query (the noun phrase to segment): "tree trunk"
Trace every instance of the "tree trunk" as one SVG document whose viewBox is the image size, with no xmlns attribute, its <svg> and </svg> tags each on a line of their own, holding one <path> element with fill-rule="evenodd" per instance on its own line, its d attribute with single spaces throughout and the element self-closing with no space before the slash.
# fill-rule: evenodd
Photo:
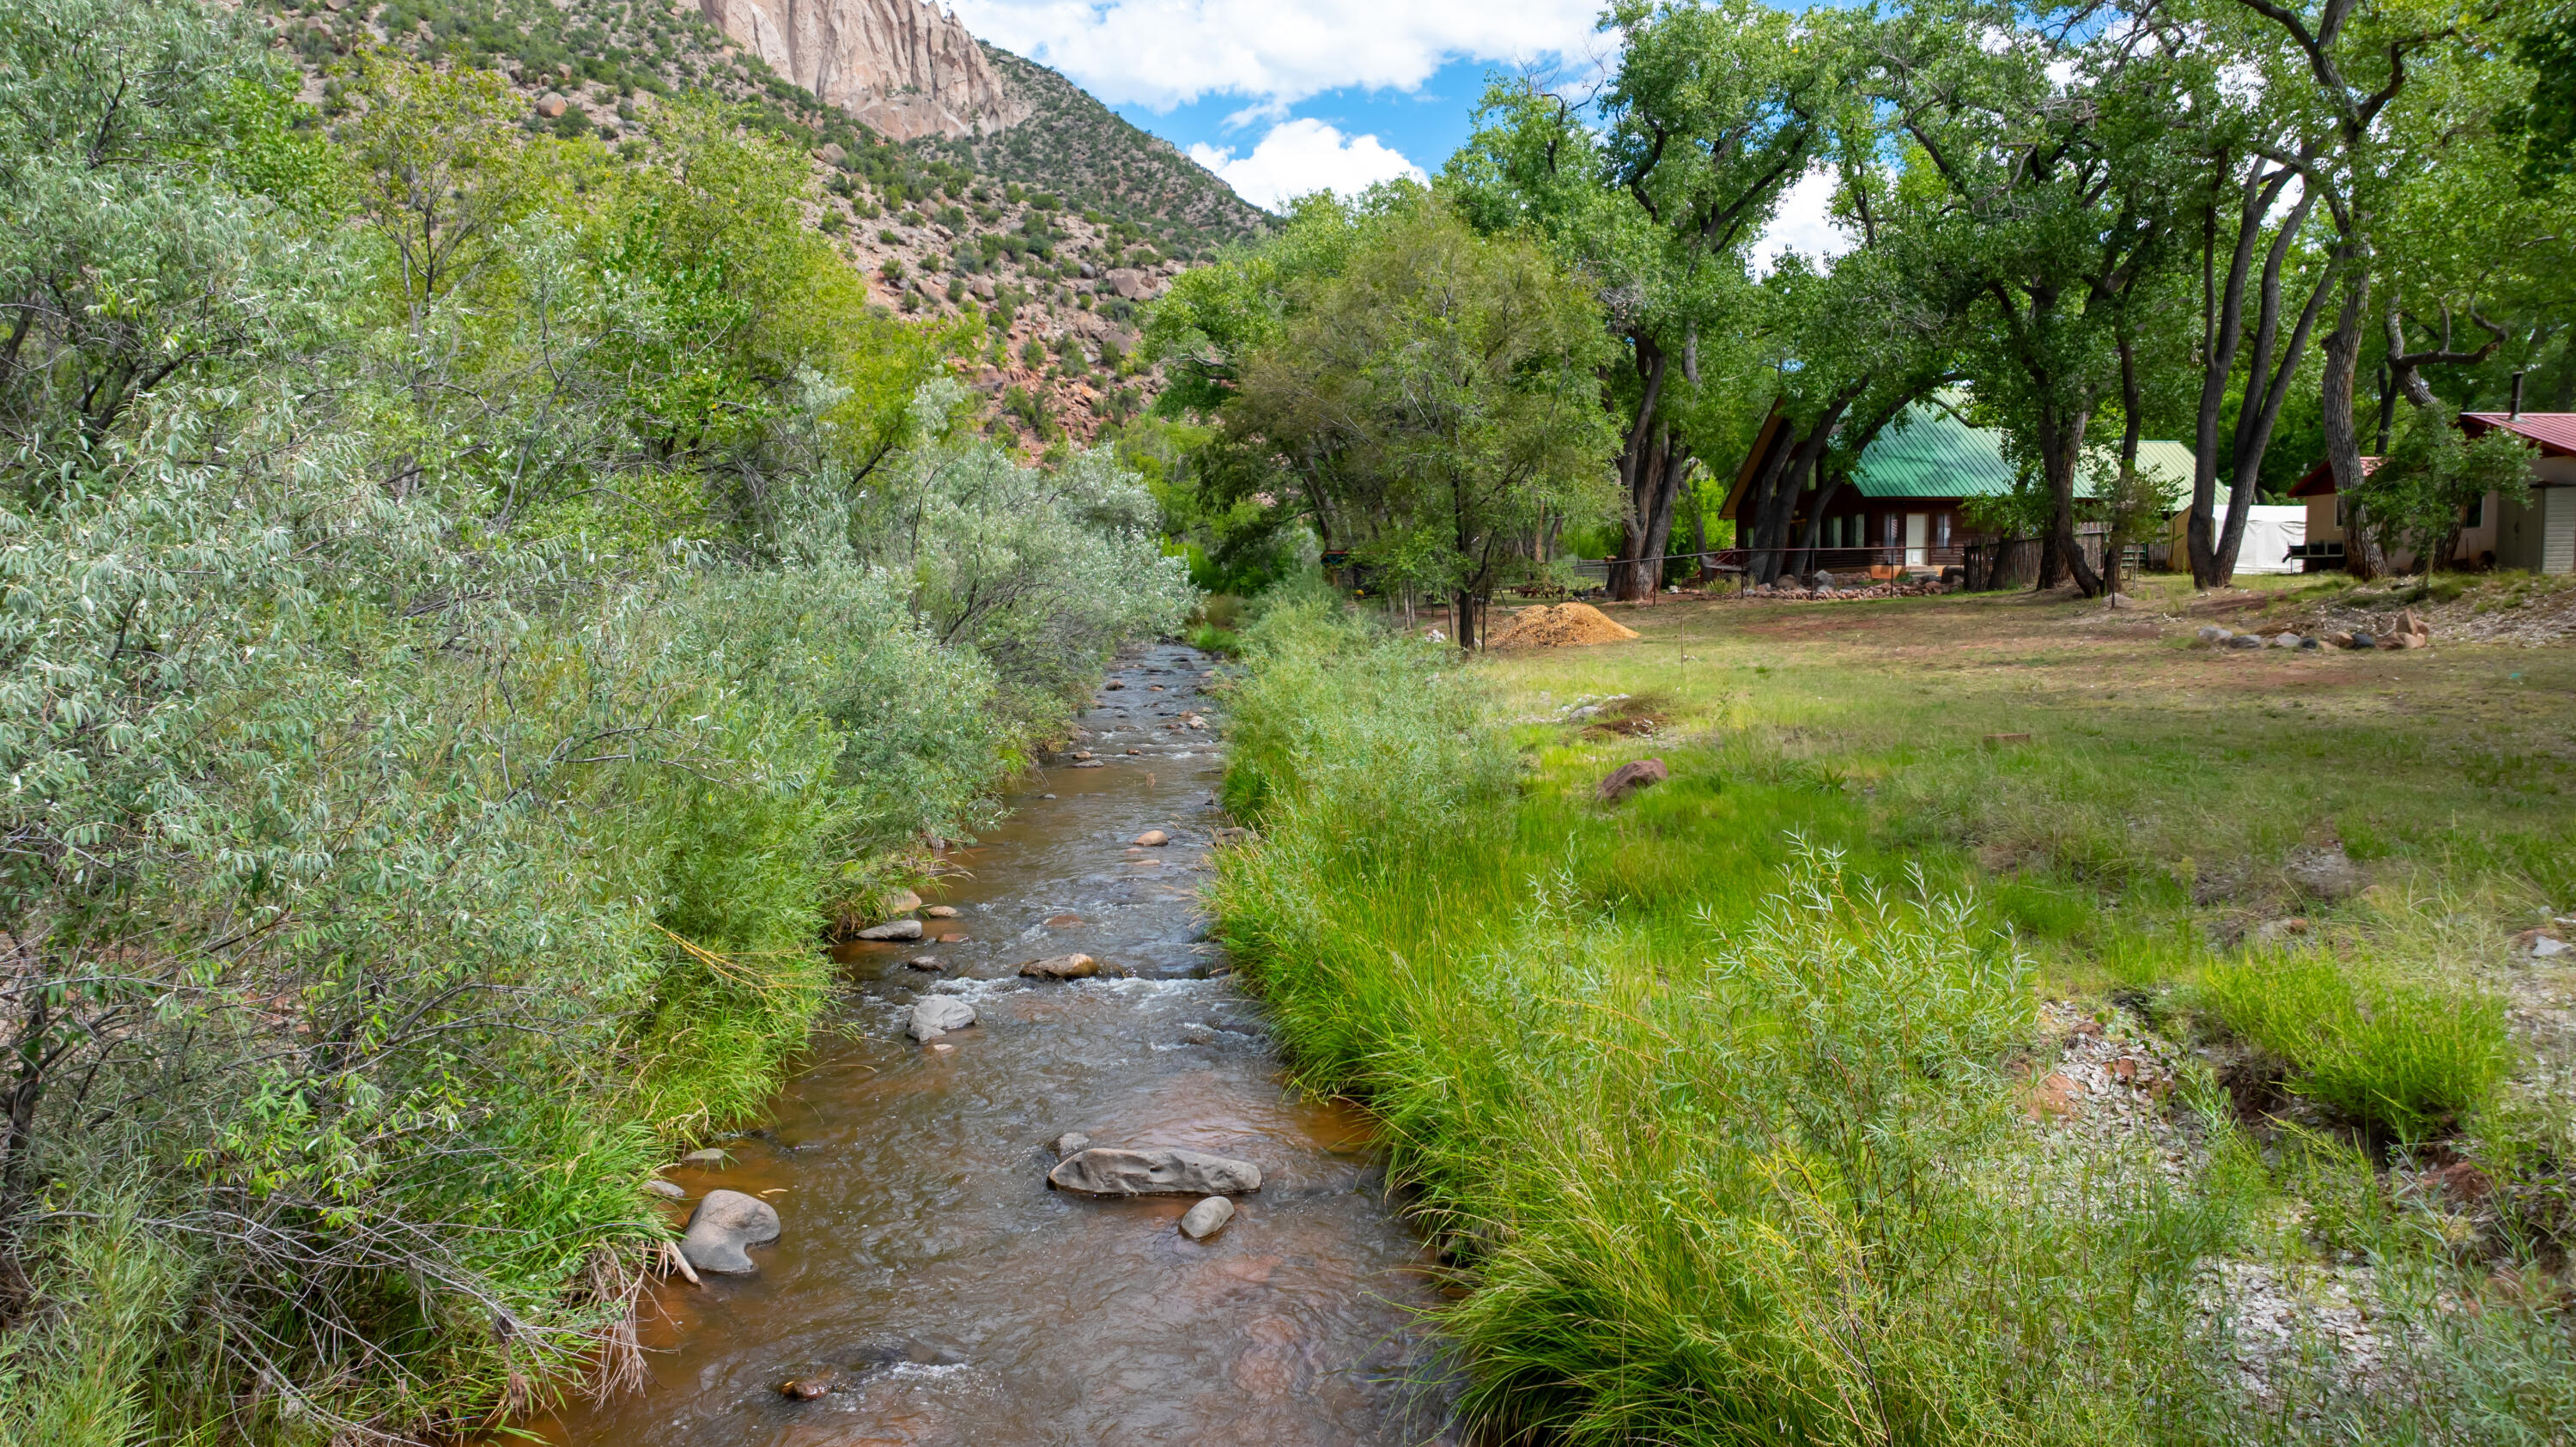
<svg viewBox="0 0 2576 1447">
<path fill-rule="evenodd" d="M 1666 429 L 1659 427 L 1657 414 L 1669 360 L 1652 338 L 1641 332 L 1630 333 L 1642 385 L 1637 415 L 1627 432 L 1618 461 L 1618 472 L 1627 502 L 1618 557 L 1609 564 L 1606 590 L 1611 598 L 1634 602 L 1653 591 L 1645 580 L 1649 565 L 1643 563 L 1656 509 L 1660 458 L 1666 442 Z"/>
<path fill-rule="evenodd" d="M 2057 565 L 2067 569 L 2081 594 L 2090 599 L 2103 591 L 2100 577 L 2084 559 L 2075 529 L 2074 500 L 2075 474 L 2081 459 L 2086 417 L 2079 409 L 2072 416 L 2044 420 L 2047 438 L 2043 445 L 2043 461 L 2053 501 L 2048 550 L 2044 550 L 2039 587 L 2043 590 L 2053 586 L 2053 570 L 2047 554 L 2054 551 Z"/>
<path fill-rule="evenodd" d="M 1760 498 L 1750 538 L 1746 538 L 1748 581 L 1766 584 L 1777 582 L 1786 563 L 1796 504 L 1850 401 L 1848 395 L 1833 402 L 1819 419 L 1780 454 L 1769 492 Z M 1793 433 L 1785 421 L 1780 434 L 1785 441 Z"/>
<path fill-rule="evenodd" d="M 2314 203 L 2315 191 L 2308 187 L 2277 230 L 2264 260 L 2257 299 L 2255 334 L 2233 435 L 2227 519 L 2222 529 L 2214 521 L 2218 418 L 2244 335 L 2243 295 L 2261 222 L 2291 173 L 2285 169 L 2262 181 L 2265 162 L 2258 159 L 2248 170 L 2236 244 L 2223 293 L 2212 287 L 2213 256 L 2205 252 L 2205 309 L 2215 306 L 2215 316 L 2205 325 L 2203 382 L 2195 444 L 2194 491 L 2185 533 L 2189 563 L 2197 588 L 2219 587 L 2230 581 L 2268 444 L 2334 274 L 2331 266 L 2319 277 L 2286 344 L 2279 343 L 2283 270 Z"/>
<path fill-rule="evenodd" d="M 2345 502 L 2345 553 L 2347 570 L 2365 580 L 2385 575 L 2388 565 L 2357 492 L 2363 476 L 2354 412 L 2354 388 L 2371 288 L 2368 268 L 2349 254 L 2349 243 L 2337 259 L 2343 262 L 2344 293 L 2334 330 L 2324 339 L 2321 424 L 2328 461 L 2339 495 Z"/>
<path fill-rule="evenodd" d="M 1656 479 L 1642 562 L 1644 597 L 1649 602 L 1661 592 L 1664 557 L 1669 550 L 1670 534 L 1681 485 L 1693 462 L 1684 447 L 1675 446 L 1667 431 L 1658 446 L 1655 462 Z"/>
</svg>

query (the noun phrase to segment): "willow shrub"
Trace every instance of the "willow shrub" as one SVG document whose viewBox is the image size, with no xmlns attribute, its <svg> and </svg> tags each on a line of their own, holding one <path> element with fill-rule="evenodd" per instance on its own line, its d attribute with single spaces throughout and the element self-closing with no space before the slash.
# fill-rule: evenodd
<svg viewBox="0 0 2576 1447">
<path fill-rule="evenodd" d="M 2025 962 L 1962 901 L 1868 883 L 1833 849 L 1657 830 L 1652 891 L 1605 890 L 1591 860 L 1633 847 L 1633 812 L 1604 810 L 1543 774 L 1515 787 L 1513 753 L 1453 652 L 1370 633 L 1310 605 L 1278 610 L 1249 634 L 1250 674 L 1233 703 L 1227 800 L 1261 820 L 1264 842 L 1227 855 L 1216 896 L 1224 936 L 1268 999 L 1304 1084 L 1365 1101 L 1384 1119 L 1397 1178 L 1474 1287 L 1444 1318 L 1469 1371 L 1471 1411 L 1506 1432 L 1577 1443 L 2070 1441 L 2160 1436 L 2157 1399 L 2193 1383 L 2186 1274 L 2220 1224 L 2153 1178 L 2044 1155 L 2017 1117 L 2010 1061 L 2034 1030 Z M 1727 896 L 1751 876 L 1764 897 L 1748 906 Z"/>
<path fill-rule="evenodd" d="M 23 0 L 0 15 L 0 287 L 18 306 L 0 385 L 0 947 L 0 1442 L 313 1441 L 459 1434 L 600 1370 L 634 1369 L 633 1294 L 671 1229 L 641 1185 L 678 1147 L 743 1119 L 769 1095 L 830 985 L 825 937 L 916 861 L 922 837 L 971 831 L 1048 699 L 1121 640 L 1186 613 L 1186 589 L 1137 536 L 1141 489 L 1097 458 L 1054 485 L 951 436 L 954 409 L 917 406 L 942 338 L 867 314 L 864 283 L 800 219 L 808 163 L 701 105 L 667 108 L 649 165 L 522 130 L 523 103 L 488 74 L 370 61 L 362 100 L 335 127 L 304 110 L 255 17 L 198 0 Z M 974 544 L 974 568 L 935 574 L 890 538 L 919 536 Z M 1035 661 L 1025 641 L 1070 617 L 1080 633 Z M 961 458 L 990 486 L 926 493 Z M 943 610 L 956 579 L 979 600 L 971 628 Z M 1078 593 L 1040 586 L 1081 564 Z"/>
</svg>

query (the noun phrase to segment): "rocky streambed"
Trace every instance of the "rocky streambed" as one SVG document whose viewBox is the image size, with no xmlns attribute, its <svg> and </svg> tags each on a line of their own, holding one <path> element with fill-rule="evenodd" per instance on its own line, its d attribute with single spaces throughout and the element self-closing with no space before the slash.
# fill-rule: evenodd
<svg viewBox="0 0 2576 1447">
<path fill-rule="evenodd" d="M 852 996 L 844 1018 L 755 1131 L 667 1173 L 682 1212 L 720 1189 L 769 1205 L 780 1219 L 775 1242 L 746 1245 L 752 1273 L 662 1283 L 645 1303 L 646 1388 L 532 1424 L 562 1444 L 1086 1444 L 1116 1442 L 1419 1444 L 1446 1441 L 1449 1394 L 1414 1312 L 1439 1300 L 1428 1257 L 1386 1199 L 1379 1152 L 1363 1115 L 1289 1092 L 1256 1003 L 1229 979 L 1196 902 L 1224 822 L 1211 800 L 1220 769 L 1199 653 L 1166 645 L 1121 660 L 1065 759 L 1028 780 L 1005 827 L 955 855 L 921 937 L 859 943 L 842 951 Z M 756 1237 L 766 1220 L 728 1200 Z"/>
</svg>

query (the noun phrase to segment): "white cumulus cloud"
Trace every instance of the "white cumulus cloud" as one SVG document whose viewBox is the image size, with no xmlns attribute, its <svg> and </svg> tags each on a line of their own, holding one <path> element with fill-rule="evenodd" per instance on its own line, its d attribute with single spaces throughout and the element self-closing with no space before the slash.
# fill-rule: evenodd
<svg viewBox="0 0 2576 1447">
<path fill-rule="evenodd" d="M 1850 248 L 1853 238 L 1831 217 L 1830 208 L 1839 181 L 1834 170 L 1818 166 L 1807 171 L 1783 193 L 1769 225 L 1753 245 L 1751 259 L 1756 272 L 1767 272 L 1783 253 L 1794 251 L 1816 261 L 1830 261 Z"/>
<path fill-rule="evenodd" d="M 1227 182 L 1238 194 L 1257 205 L 1275 210 L 1288 199 L 1326 189 L 1349 195 L 1378 182 L 1408 176 L 1419 181 L 1427 179 L 1423 169 L 1372 135 L 1349 137 L 1332 125 L 1313 118 L 1296 118 L 1273 126 L 1247 155 L 1236 156 L 1233 149 L 1197 144 L 1189 149 L 1191 158 Z"/>
<path fill-rule="evenodd" d="M 1594 35 L 1600 0 L 1302 0 L 1287 5 L 1271 0 L 956 0 L 955 13 L 981 38 L 1053 66 L 1106 102 L 1164 109 L 1218 93 L 1284 104 L 1343 87 L 1413 90 L 1448 60 L 1462 57 L 1512 63 L 1555 57 L 1581 59 L 1609 49 L 1609 37 Z"/>
</svg>

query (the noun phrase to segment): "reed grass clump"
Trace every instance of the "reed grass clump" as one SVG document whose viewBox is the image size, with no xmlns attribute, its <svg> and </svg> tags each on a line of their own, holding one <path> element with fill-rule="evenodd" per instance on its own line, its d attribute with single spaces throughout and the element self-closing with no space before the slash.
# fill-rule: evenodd
<svg viewBox="0 0 2576 1447">
<path fill-rule="evenodd" d="M 1266 843 L 1228 856 L 1216 897 L 1225 937 L 1261 987 L 1307 1087 L 1362 1098 L 1384 1118 L 1396 1178 L 1475 1289 L 1443 1317 L 1470 1370 L 1469 1411 L 1505 1433 L 1565 1443 L 2058 1440 L 2156 1437 L 2155 1399 L 2191 1379 L 2187 1266 L 2224 1226 L 2183 1196 L 2149 1187 L 2107 1212 L 2082 1181 L 2035 1155 L 2017 1108 L 2015 1062 L 2033 1030 L 2028 963 L 1972 904 L 1891 869 L 1873 881 L 1841 850 L 1772 833 L 1760 851 L 1678 843 L 1678 825 L 1724 809 L 1725 790 L 1693 775 L 1711 755 L 1674 750 L 1676 781 L 1612 812 L 1542 768 L 1524 783 L 1478 683 L 1449 655 L 1307 609 L 1278 612 L 1250 632 L 1252 676 L 1237 699 L 1229 800 L 1262 813 Z"/>
<path fill-rule="evenodd" d="M 2223 1026 L 2277 1058 L 2288 1071 L 2287 1086 L 2354 1120 L 2409 1141 L 2460 1123 L 2491 1100 L 2511 1069 L 2513 1053 L 2500 1000 L 2453 982 L 2407 979 L 2373 962 L 2318 951 L 2281 956 L 2244 956 L 2206 970 L 2198 992 L 2205 1007 Z"/>
</svg>

